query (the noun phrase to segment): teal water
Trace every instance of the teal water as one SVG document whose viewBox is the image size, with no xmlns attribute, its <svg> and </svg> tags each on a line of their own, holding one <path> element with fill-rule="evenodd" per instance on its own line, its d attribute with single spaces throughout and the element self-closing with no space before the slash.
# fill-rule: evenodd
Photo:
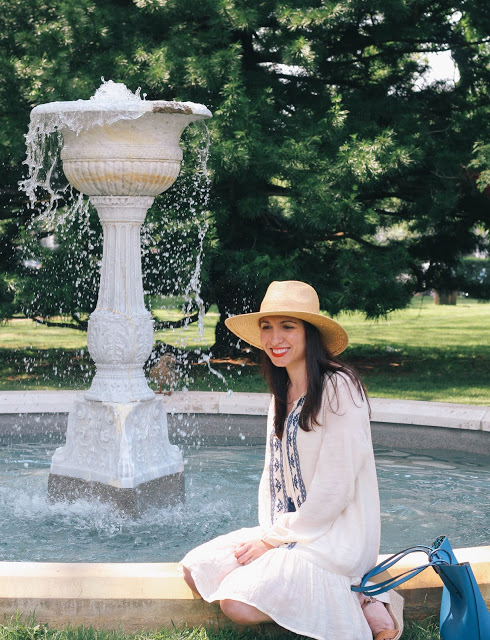
<svg viewBox="0 0 490 640">
<path fill-rule="evenodd" d="M 50 461 L 56 445 L 38 442 L 33 444 L 17 443 L 0 448 L 0 561 L 90 562 L 176 562 L 191 548 L 213 537 L 243 526 L 255 526 L 257 522 L 257 491 L 264 454 L 264 447 L 182 447 L 185 462 L 186 502 L 176 507 L 149 511 L 136 521 L 114 513 L 108 506 L 80 501 L 70 504 L 48 504 L 46 497 Z M 429 544 L 440 534 L 446 534 L 454 547 L 490 545 L 489 527 L 490 515 L 490 457 L 448 452 L 415 453 L 379 449 L 376 453 L 382 516 L 382 553 L 396 551 L 414 544 Z"/>
</svg>

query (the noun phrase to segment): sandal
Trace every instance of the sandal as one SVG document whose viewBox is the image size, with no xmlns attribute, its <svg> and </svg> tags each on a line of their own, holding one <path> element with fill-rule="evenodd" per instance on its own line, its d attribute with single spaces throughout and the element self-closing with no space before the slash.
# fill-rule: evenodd
<svg viewBox="0 0 490 640">
<path fill-rule="evenodd" d="M 374 640 L 400 640 L 403 630 L 403 614 L 404 598 L 392 590 L 390 593 L 390 603 L 384 603 L 388 612 L 393 620 L 396 629 L 389 629 L 381 631 L 375 636 Z M 377 601 L 375 598 L 370 597 L 362 603 L 361 608 L 363 609 L 370 604 Z"/>
</svg>

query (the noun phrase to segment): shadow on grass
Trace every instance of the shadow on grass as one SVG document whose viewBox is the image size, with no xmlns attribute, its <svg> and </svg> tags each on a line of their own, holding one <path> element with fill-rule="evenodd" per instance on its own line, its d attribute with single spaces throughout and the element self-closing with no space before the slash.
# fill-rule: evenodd
<svg viewBox="0 0 490 640">
<path fill-rule="evenodd" d="M 490 403 L 490 348 L 485 346 L 477 347 L 459 347 L 437 346 L 430 348 L 410 348 L 398 349 L 363 345 L 350 348 L 345 355 L 345 361 L 358 369 L 364 379 L 371 396 L 393 398 L 427 400 L 485 405 Z M 86 349 L 16 349 L 0 348 L 0 390 L 80 389 L 88 389 L 95 371 L 95 367 Z M 267 388 L 260 371 L 260 366 L 252 360 L 212 359 L 206 363 L 199 363 L 195 359 L 180 364 L 176 389 L 211 391 L 266 392 Z M 148 375 L 149 363 L 145 368 Z"/>
</svg>

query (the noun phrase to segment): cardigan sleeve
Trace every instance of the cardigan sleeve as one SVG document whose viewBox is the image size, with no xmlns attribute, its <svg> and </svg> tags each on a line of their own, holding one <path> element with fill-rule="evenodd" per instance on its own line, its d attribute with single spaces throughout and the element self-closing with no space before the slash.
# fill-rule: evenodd
<svg viewBox="0 0 490 640">
<path fill-rule="evenodd" d="M 321 426 L 315 428 L 325 429 L 314 474 L 305 501 L 296 512 L 282 514 L 265 532 L 261 539 L 274 546 L 295 542 L 308 543 L 325 534 L 345 508 L 353 501 L 357 477 L 367 457 L 373 451 L 369 433 L 369 420 L 366 401 L 345 376 L 337 374 L 337 386 L 338 402 L 334 399 L 331 382 L 326 384 L 321 415 Z"/>
</svg>

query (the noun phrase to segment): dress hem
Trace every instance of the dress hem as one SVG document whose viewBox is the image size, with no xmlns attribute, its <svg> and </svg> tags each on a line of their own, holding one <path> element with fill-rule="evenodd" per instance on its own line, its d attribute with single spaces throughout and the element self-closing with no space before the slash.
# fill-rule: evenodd
<svg viewBox="0 0 490 640">
<path fill-rule="evenodd" d="M 312 638 L 315 640 L 324 640 L 323 636 L 319 635 L 314 635 L 310 633 L 297 629 L 290 625 L 284 624 L 275 619 L 272 614 L 259 608 L 256 604 L 246 600 L 242 597 L 232 597 L 223 599 L 227 599 L 234 600 L 253 607 L 259 611 L 270 617 L 272 622 L 277 624 L 279 626 L 298 635 L 305 636 Z M 207 600 L 203 598 L 207 603 L 214 602 L 219 602 L 219 600 Z M 253 624 L 254 623 L 243 626 L 252 627 L 257 625 Z M 269 624 L 268 622 L 256 623 L 259 624 Z"/>
<path fill-rule="evenodd" d="M 271 613 L 263 608 L 261 608 L 255 603 L 245 598 L 240 594 L 227 596 L 222 598 L 212 599 L 205 598 L 200 592 L 195 580 L 195 578 L 192 574 L 192 569 L 188 568 L 190 572 L 200 596 L 203 600 L 209 603 L 218 602 L 221 600 L 227 599 L 234 600 L 253 607 L 271 618 L 271 621 L 275 623 L 279 626 L 298 635 L 304 636 L 318 640 L 325 640 L 324 636 L 305 631 L 293 626 L 293 625 L 281 622 Z M 244 625 L 252 628 L 255 624 Z M 264 622 L 259 624 L 269 624 L 268 622 Z M 219 587 L 217 591 L 219 592 Z"/>
</svg>

